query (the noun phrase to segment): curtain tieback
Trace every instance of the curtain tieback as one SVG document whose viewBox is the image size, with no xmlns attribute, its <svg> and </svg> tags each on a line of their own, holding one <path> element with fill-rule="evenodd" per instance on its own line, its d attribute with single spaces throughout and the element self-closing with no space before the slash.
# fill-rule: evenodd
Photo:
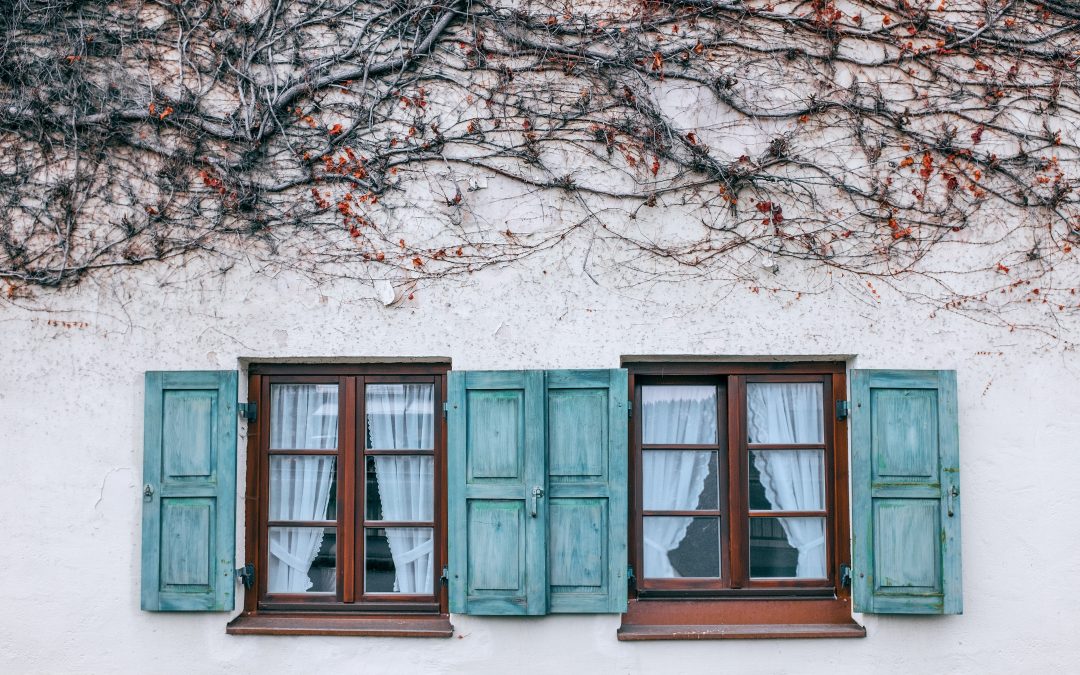
<svg viewBox="0 0 1080 675">
<path fill-rule="evenodd" d="M 643 540 L 645 545 L 650 547 L 659 552 L 666 554 L 671 549 L 658 543 L 650 538 L 645 537 Z"/>
<path fill-rule="evenodd" d="M 804 543 L 798 548 L 803 549 L 807 549 L 816 547 L 825 544 L 825 537 L 819 537 Z"/>
<path fill-rule="evenodd" d="M 408 564 L 433 551 L 433 539 L 428 540 L 404 553 L 394 560 L 395 566 Z"/>
<path fill-rule="evenodd" d="M 270 541 L 269 552 L 288 566 L 298 571 L 305 573 L 310 569 L 310 562 L 303 559 L 290 553 L 286 547 L 280 543 L 275 541 Z"/>
</svg>

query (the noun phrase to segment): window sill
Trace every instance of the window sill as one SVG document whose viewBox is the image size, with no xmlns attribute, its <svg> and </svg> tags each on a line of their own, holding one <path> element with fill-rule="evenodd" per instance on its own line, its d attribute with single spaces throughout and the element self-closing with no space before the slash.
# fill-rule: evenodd
<svg viewBox="0 0 1080 675">
<path fill-rule="evenodd" d="M 850 638 L 865 637 L 865 629 L 851 618 L 849 599 L 845 598 L 801 598 L 769 599 L 696 600 L 630 600 L 618 632 L 619 641 L 794 638 Z"/>
<path fill-rule="evenodd" d="M 231 635 L 296 635 L 449 638 L 453 633 L 453 627 L 446 614 L 421 616 L 383 615 L 350 616 L 319 614 L 262 614 L 242 614 L 228 624 L 226 632 Z"/>
</svg>

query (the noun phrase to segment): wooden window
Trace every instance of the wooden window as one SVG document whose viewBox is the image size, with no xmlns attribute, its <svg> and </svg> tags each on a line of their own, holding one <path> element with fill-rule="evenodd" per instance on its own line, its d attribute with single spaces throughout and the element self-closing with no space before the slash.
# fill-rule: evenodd
<svg viewBox="0 0 1080 675">
<path fill-rule="evenodd" d="M 743 364 L 644 364 L 629 365 L 633 412 L 631 420 L 631 561 L 636 579 L 619 639 L 669 639 L 681 637 L 852 636 L 865 634 L 850 618 L 850 594 L 841 571 L 849 566 L 846 426 L 837 416 L 837 403 L 845 398 L 845 371 L 842 363 Z"/>
<path fill-rule="evenodd" d="M 316 366 L 257 364 L 250 369 L 249 399 L 257 403 L 258 419 L 249 424 L 247 490 L 246 561 L 254 564 L 253 586 L 246 591 L 245 613 L 229 626 L 230 633 L 286 633 L 450 636 L 446 590 L 441 578 L 446 561 L 445 430 L 443 411 L 447 365 L 416 364 Z"/>
</svg>

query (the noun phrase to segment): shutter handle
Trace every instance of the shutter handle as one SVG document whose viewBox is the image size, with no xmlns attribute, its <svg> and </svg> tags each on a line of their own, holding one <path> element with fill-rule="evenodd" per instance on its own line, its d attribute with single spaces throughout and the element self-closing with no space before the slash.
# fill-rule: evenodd
<svg viewBox="0 0 1080 675">
<path fill-rule="evenodd" d="M 958 486 L 954 485 L 947 491 L 947 514 L 950 518 L 954 516 L 954 498 L 959 495 L 959 490 Z"/>
<path fill-rule="evenodd" d="M 149 483 L 145 483 L 143 490 L 143 495 L 144 501 L 150 502 L 153 498 L 154 492 L 154 487 Z"/>
<path fill-rule="evenodd" d="M 538 499 L 544 497 L 544 490 L 539 486 L 534 486 L 531 493 L 531 503 L 530 514 L 533 518 L 537 517 L 538 511 Z"/>
</svg>

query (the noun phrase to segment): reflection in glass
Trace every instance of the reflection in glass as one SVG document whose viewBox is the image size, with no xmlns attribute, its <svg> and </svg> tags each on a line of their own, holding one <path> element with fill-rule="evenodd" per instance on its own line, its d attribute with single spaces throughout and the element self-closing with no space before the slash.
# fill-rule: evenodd
<svg viewBox="0 0 1080 675">
<path fill-rule="evenodd" d="M 753 450 L 749 467 L 749 509 L 754 510 L 825 511 L 824 450 L 771 450 L 765 451 Z"/>
<path fill-rule="evenodd" d="M 365 408 L 366 424 L 366 449 L 434 449 L 434 384 L 368 384 L 366 388 Z"/>
<path fill-rule="evenodd" d="M 710 451 L 653 451 L 647 450 L 642 452 L 643 498 L 643 509 L 648 510 L 714 510 L 719 508 L 719 487 L 717 477 L 717 453 Z"/>
<path fill-rule="evenodd" d="M 809 383 L 748 383 L 746 387 L 748 442 L 752 444 L 808 444 L 823 443 L 824 426 L 823 403 L 823 385 L 819 382 Z"/>
<path fill-rule="evenodd" d="M 750 554 L 750 576 L 756 578 L 791 577 L 796 578 L 826 578 L 825 517 L 797 517 L 779 518 L 749 518 Z"/>
<path fill-rule="evenodd" d="M 432 594 L 433 590 L 434 569 L 433 532 L 431 528 L 415 528 L 394 527 L 390 528 L 367 528 L 365 538 L 365 574 L 364 589 L 367 593 Z"/>
<path fill-rule="evenodd" d="M 643 386 L 641 390 L 642 424 L 643 444 L 715 444 L 717 440 L 717 390 L 715 386 Z"/>
<path fill-rule="evenodd" d="M 338 428 L 338 386 L 334 384 L 272 384 L 271 388 L 270 433 L 270 448 L 275 449 L 336 449 Z"/>
<path fill-rule="evenodd" d="M 720 572 L 719 517 L 698 517 L 648 516 L 643 518 L 644 567 L 643 576 L 647 578 L 669 578 L 692 577 L 719 578 Z"/>
<path fill-rule="evenodd" d="M 368 457 L 366 463 L 366 516 L 367 520 L 404 521 L 433 521 L 433 458 L 429 456 L 396 456 L 380 455 Z"/>
<path fill-rule="evenodd" d="M 296 527 L 269 527 L 269 550 L 268 593 L 332 593 L 336 591 L 336 528 Z"/>
<path fill-rule="evenodd" d="M 337 509 L 336 456 L 306 456 L 272 455 L 270 459 L 269 520 L 296 520 L 303 521 L 336 520 Z"/>
</svg>

